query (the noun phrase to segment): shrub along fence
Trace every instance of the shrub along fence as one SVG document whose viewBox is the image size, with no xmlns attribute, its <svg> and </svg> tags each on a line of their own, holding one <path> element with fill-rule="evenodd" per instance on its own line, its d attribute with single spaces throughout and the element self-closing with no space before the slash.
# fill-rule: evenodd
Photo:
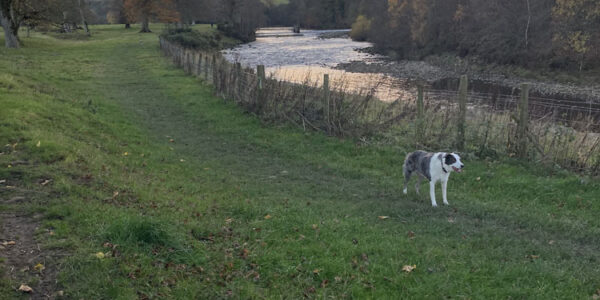
<svg viewBox="0 0 600 300">
<path fill-rule="evenodd" d="M 344 83 L 331 83 L 327 74 L 320 85 L 307 79 L 304 83 L 293 83 L 266 76 L 264 66 L 258 66 L 256 70 L 242 67 L 239 63 L 230 63 L 218 52 L 206 52 L 185 48 L 161 38 L 160 49 L 186 72 L 194 75 L 213 85 L 216 91 L 223 99 L 234 101 L 247 111 L 255 114 L 265 121 L 276 122 L 289 122 L 301 128 L 320 131 L 330 135 L 391 142 L 398 141 L 413 143 L 417 148 L 440 149 L 463 151 L 482 157 L 505 155 L 522 157 L 592 175 L 600 175 L 600 105 L 590 103 L 589 107 L 560 100 L 530 97 L 528 84 L 522 84 L 519 95 L 493 95 L 469 92 L 467 76 L 462 76 L 458 91 L 429 89 L 419 86 L 415 99 L 410 101 L 402 100 L 383 102 L 375 98 L 375 86 L 367 90 L 350 92 Z"/>
</svg>

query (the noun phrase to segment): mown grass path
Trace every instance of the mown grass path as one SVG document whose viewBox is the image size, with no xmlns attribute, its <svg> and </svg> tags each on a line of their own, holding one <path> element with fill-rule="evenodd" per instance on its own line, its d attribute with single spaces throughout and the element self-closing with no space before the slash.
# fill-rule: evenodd
<svg viewBox="0 0 600 300">
<path fill-rule="evenodd" d="M 45 243 L 75 253 L 63 265 L 61 283 L 71 297 L 82 297 L 275 298 L 448 298 L 590 298 L 600 286 L 600 223 L 598 219 L 600 188 L 598 184 L 567 174 L 550 174 L 533 164 L 518 164 L 513 161 L 466 160 L 467 174 L 453 174 L 449 186 L 450 207 L 431 208 L 423 186 L 423 196 L 401 194 L 401 163 L 410 147 L 399 145 L 364 145 L 350 140 L 344 141 L 273 124 L 264 124 L 235 106 L 214 96 L 209 86 L 175 68 L 159 53 L 155 35 L 140 35 L 104 26 L 91 42 L 60 42 L 60 55 L 72 57 L 72 63 L 57 67 L 47 60 L 56 52 L 46 49 L 54 41 L 45 41 L 40 47 L 47 51 L 27 59 L 47 72 L 30 75 L 14 71 L 14 76 L 31 76 L 43 87 L 57 89 L 48 101 L 65 108 L 68 122 L 56 121 L 46 128 L 35 123 L 13 131 L 15 136 L 27 134 L 30 145 L 47 131 L 62 129 L 59 149 L 66 159 L 23 171 L 53 175 L 56 184 L 52 186 L 62 196 L 47 208 L 34 205 L 29 209 L 44 211 L 49 217 L 45 224 L 57 232 Z M 99 251 L 107 252 L 107 259 L 98 259 L 90 255 Z M 403 265 L 417 265 L 411 273 L 402 271 Z M 40 160 L 33 145 L 27 154 Z"/>
</svg>

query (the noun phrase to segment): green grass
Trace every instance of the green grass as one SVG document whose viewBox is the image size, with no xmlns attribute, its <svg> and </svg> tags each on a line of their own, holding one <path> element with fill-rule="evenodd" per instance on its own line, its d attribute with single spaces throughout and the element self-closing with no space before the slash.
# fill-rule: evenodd
<svg viewBox="0 0 600 300">
<path fill-rule="evenodd" d="M 31 194 L 32 203 L 12 208 L 44 212 L 44 228 L 51 228 L 55 234 L 38 236 L 45 247 L 70 253 L 61 266 L 59 281 L 69 299 L 187 298 L 363 298 L 386 299 L 409 298 L 494 298 L 587 299 L 600 287 L 600 222 L 598 218 L 600 186 L 596 180 L 540 168 L 533 164 L 511 160 L 466 161 L 467 172 L 453 175 L 449 185 L 450 207 L 431 208 L 425 188 L 419 198 L 412 189 L 408 196 L 401 194 L 401 165 L 409 145 L 365 145 L 353 140 L 341 140 L 280 125 L 263 124 L 234 105 L 214 96 L 210 87 L 171 65 L 159 52 L 156 34 L 142 34 L 112 26 L 93 26 L 90 40 L 57 39 L 35 33 L 20 50 L 0 49 L 0 146 L 0 178 Z M 415 264 L 417 269 L 410 273 L 402 272 L 402 266 Z M 9 163 L 25 159 L 31 164 L 8 167 Z M 54 181 L 44 187 L 37 183 L 46 177 Z M 0 295 L 15 293 L 2 284 Z M 99 251 L 107 254 L 103 260 L 95 256 Z"/>
</svg>

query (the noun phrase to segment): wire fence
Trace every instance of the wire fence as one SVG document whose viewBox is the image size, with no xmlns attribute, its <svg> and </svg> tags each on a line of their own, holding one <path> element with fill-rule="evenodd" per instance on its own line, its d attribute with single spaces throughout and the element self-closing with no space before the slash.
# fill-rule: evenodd
<svg viewBox="0 0 600 300">
<path fill-rule="evenodd" d="M 185 48 L 160 37 L 160 48 L 177 66 L 213 85 L 218 95 L 224 99 L 233 101 L 248 111 L 269 122 L 289 122 L 305 130 L 317 130 L 333 136 L 356 137 L 365 140 L 371 136 L 390 141 L 412 142 L 417 148 L 461 150 L 483 157 L 504 155 L 521 157 L 592 175 L 600 175 L 600 104 L 529 96 L 466 92 L 466 85 L 462 97 L 460 91 L 431 89 L 420 89 L 419 95 L 413 99 L 401 99 L 391 102 L 382 102 L 375 97 L 377 86 L 363 91 L 350 91 L 345 83 L 331 83 L 327 74 L 320 85 L 307 79 L 304 83 L 293 83 L 266 76 L 264 66 L 258 66 L 256 70 L 242 67 L 239 63 L 230 63 L 217 52 L 206 52 Z"/>
</svg>

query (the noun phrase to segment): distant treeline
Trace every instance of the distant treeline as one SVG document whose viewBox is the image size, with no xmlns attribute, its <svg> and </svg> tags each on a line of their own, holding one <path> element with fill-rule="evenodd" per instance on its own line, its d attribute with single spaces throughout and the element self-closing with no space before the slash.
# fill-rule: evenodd
<svg viewBox="0 0 600 300">
<path fill-rule="evenodd" d="M 523 65 L 529 67 L 544 67 L 580 70 L 600 67 L 600 1 L 596 0 L 290 0 L 289 4 L 270 7 L 266 12 L 272 25 L 290 25 L 297 23 L 306 28 L 330 28 L 353 27 L 352 37 L 357 40 L 373 41 L 378 51 L 400 58 L 422 58 L 428 55 L 446 53 L 475 57 L 494 63 Z"/>
</svg>

